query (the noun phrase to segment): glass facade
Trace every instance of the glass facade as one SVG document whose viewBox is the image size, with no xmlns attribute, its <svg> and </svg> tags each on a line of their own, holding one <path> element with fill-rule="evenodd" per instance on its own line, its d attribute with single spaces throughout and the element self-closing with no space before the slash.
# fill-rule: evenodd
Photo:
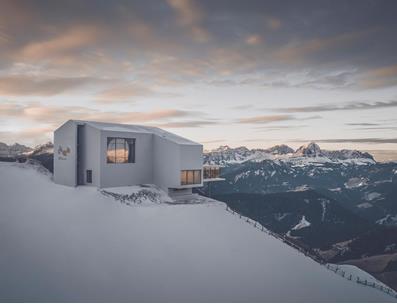
<svg viewBox="0 0 397 304">
<path fill-rule="evenodd" d="M 201 184 L 201 170 L 182 170 L 181 173 L 181 185 L 188 185 L 197 184 Z"/>
<path fill-rule="evenodd" d="M 107 163 L 135 163 L 135 139 L 129 138 L 125 138 L 107 137 Z"/>
<path fill-rule="evenodd" d="M 220 168 L 217 166 L 204 166 L 203 171 L 204 179 L 208 179 L 219 178 L 220 176 Z"/>
</svg>

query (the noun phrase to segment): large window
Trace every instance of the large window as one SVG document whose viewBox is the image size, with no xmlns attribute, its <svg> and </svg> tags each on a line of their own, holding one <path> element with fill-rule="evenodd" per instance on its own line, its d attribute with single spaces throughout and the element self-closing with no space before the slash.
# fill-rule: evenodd
<svg viewBox="0 0 397 304">
<path fill-rule="evenodd" d="M 201 183 L 201 170 L 182 170 L 181 173 L 181 185 L 202 184 Z"/>
<path fill-rule="evenodd" d="M 204 170 L 203 175 L 204 175 L 204 179 L 210 179 L 219 178 L 220 176 L 220 168 L 217 166 L 204 166 Z"/>
<path fill-rule="evenodd" d="M 125 138 L 107 137 L 107 163 L 135 163 L 135 139 L 129 138 Z"/>
</svg>

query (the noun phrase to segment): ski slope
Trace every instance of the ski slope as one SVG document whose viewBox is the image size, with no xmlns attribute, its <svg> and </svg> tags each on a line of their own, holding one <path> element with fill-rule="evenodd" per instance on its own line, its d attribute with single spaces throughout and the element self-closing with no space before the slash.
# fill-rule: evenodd
<svg viewBox="0 0 397 304">
<path fill-rule="evenodd" d="M 94 188 L 85 187 L 71 188 L 54 184 L 49 176 L 38 172 L 33 168 L 0 162 L 0 301 L 45 302 L 85 302 L 186 301 L 205 302 L 209 301 L 246 302 L 256 301 L 287 302 L 388 302 L 394 299 L 377 290 L 362 286 L 340 277 L 276 239 L 263 233 L 225 211 L 224 203 L 215 203 L 188 205 L 146 204 L 128 206 L 102 194 Z"/>
</svg>

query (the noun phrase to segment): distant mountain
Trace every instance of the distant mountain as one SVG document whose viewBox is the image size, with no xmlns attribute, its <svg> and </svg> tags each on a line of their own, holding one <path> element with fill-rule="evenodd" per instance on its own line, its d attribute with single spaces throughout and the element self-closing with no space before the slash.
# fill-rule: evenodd
<svg viewBox="0 0 397 304">
<path fill-rule="evenodd" d="M 54 146 L 52 142 L 47 142 L 47 143 L 36 146 L 36 147 L 27 153 L 26 154 L 26 155 L 35 156 L 46 154 L 53 154 L 53 152 Z"/>
<path fill-rule="evenodd" d="M 12 145 L 8 145 L 4 143 L 0 142 L 0 157 L 14 157 L 32 151 L 32 148 L 16 143 L 15 143 Z"/>
<path fill-rule="evenodd" d="M 290 154 L 294 153 L 294 150 L 290 147 L 286 145 L 282 144 L 283 145 L 277 145 L 272 147 L 268 149 L 265 149 L 264 152 L 265 152 L 276 155 L 281 155 Z"/>
<path fill-rule="evenodd" d="M 300 147 L 295 151 L 294 156 L 312 157 L 325 156 L 320 147 L 316 143 L 312 142 L 310 144 L 304 145 Z"/>
<path fill-rule="evenodd" d="M 310 163 L 353 162 L 357 164 L 361 164 L 376 163 L 372 155 L 368 153 L 355 150 L 340 150 L 336 151 L 322 150 L 319 145 L 313 142 L 298 148 L 296 151 L 286 145 L 279 145 L 266 149 L 249 149 L 245 147 L 232 148 L 228 146 L 222 146 L 204 154 L 204 163 L 223 165 L 250 162 L 259 162 L 265 160 L 277 160 L 279 161 L 300 164 Z"/>
<path fill-rule="evenodd" d="M 0 155 L 0 161 L 13 162 L 24 162 L 32 159 L 38 161 L 46 168 L 51 172 L 53 172 L 53 143 L 49 142 L 37 146 L 33 149 L 22 145 L 16 144 L 9 146 L 5 145 L 7 144 L 0 143 L 0 154 L 3 150 L 3 154 Z"/>
</svg>

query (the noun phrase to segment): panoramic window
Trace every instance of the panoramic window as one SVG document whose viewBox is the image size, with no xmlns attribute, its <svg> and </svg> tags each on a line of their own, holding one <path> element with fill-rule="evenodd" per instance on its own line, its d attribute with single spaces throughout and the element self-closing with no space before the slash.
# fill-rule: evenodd
<svg viewBox="0 0 397 304">
<path fill-rule="evenodd" d="M 215 166 L 205 166 L 204 169 L 204 179 L 208 179 L 219 178 L 220 176 L 220 168 Z"/>
<path fill-rule="evenodd" d="M 202 184 L 201 183 L 201 170 L 182 170 L 181 173 L 181 185 Z"/>
<path fill-rule="evenodd" d="M 125 138 L 107 137 L 107 163 L 135 163 L 135 139 L 129 138 Z"/>
</svg>

